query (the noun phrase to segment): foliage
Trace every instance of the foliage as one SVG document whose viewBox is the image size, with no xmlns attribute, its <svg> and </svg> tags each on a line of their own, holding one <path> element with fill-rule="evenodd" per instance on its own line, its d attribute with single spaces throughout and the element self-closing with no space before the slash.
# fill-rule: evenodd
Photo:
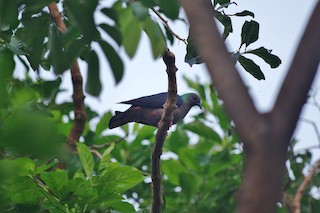
<svg viewBox="0 0 320 213">
<path fill-rule="evenodd" d="M 245 21 L 242 27 L 241 38 L 241 43 L 239 49 L 232 53 L 233 58 L 249 73 L 254 77 L 259 80 L 265 79 L 265 77 L 259 66 L 252 60 L 245 57 L 244 55 L 253 54 L 261 58 L 273 68 L 277 68 L 281 64 L 281 60 L 276 55 L 272 54 L 272 50 L 269 50 L 264 47 L 252 50 L 247 50 L 248 46 L 258 40 L 259 34 L 259 23 L 253 20 Z M 233 32 L 232 20 L 231 17 L 243 17 L 247 16 L 253 18 L 254 18 L 254 13 L 250 11 L 246 10 L 233 14 L 226 14 L 225 11 L 230 6 L 237 3 L 226 0 L 220 1 L 216 0 L 213 4 L 214 15 L 217 21 L 222 24 L 224 30 L 222 34 L 223 39 L 227 39 L 228 35 Z M 195 64 L 199 64 L 203 63 L 201 56 L 197 52 L 196 48 L 193 42 L 191 35 L 189 33 L 187 49 L 187 53 L 185 57 L 185 61 L 191 66 Z M 244 45 L 244 51 L 241 53 L 241 49 Z"/>
<path fill-rule="evenodd" d="M 88 78 L 86 84 L 86 92 L 98 98 L 102 89 L 100 81 L 100 63 L 102 59 L 96 54 L 99 47 L 108 61 L 116 83 L 121 81 L 124 71 L 124 64 L 118 53 L 121 47 L 130 58 L 134 58 L 143 31 L 148 35 L 152 49 L 151 53 L 155 58 L 160 57 L 167 43 L 173 44 L 175 39 L 165 24 L 154 19 L 147 8 L 154 7 L 171 20 L 178 20 L 180 8 L 177 0 L 167 0 L 117 1 L 110 7 L 102 4 L 97 0 L 66 0 L 59 2 L 68 28 L 67 32 L 61 33 L 45 8 L 52 0 L 35 1 L 3 0 L 0 4 L 0 189 L 0 209 L 4 212 L 135 212 L 132 202 L 141 212 L 148 211 L 151 204 L 150 175 L 150 155 L 154 139 L 155 128 L 141 125 L 123 126 L 118 134 L 110 134 L 106 128 L 112 112 L 108 112 L 101 116 L 87 107 L 87 124 L 81 142 L 77 144 L 77 153 L 70 153 L 66 147 L 65 142 L 74 121 L 73 114 L 73 104 L 69 102 L 57 103 L 56 98 L 61 92 L 61 75 L 77 57 L 88 65 Z M 212 85 L 204 85 L 185 78 L 186 83 L 201 96 L 203 112 L 193 117 L 192 121 L 179 123 L 170 133 L 165 144 L 162 165 L 164 180 L 165 212 L 207 212 L 234 212 L 236 191 L 241 181 L 242 165 L 242 148 L 233 130 L 232 123 L 224 112 L 222 103 Z M 259 24 L 253 20 L 243 23 L 240 49 L 232 54 L 246 70 L 259 80 L 265 77 L 257 64 L 243 55 L 253 54 L 261 58 L 273 68 L 277 67 L 281 62 L 279 58 L 263 47 L 252 50 L 246 48 L 258 39 Z M 290 151 L 290 170 L 295 175 L 287 177 L 285 195 L 293 196 L 303 178 L 303 169 L 310 164 L 310 155 L 308 151 L 297 153 Z M 254 17 L 254 13 L 246 10 L 229 16 L 224 12 L 232 3 L 226 0 L 213 1 L 216 19 L 224 26 L 223 38 L 227 38 L 232 31 L 231 16 Z M 197 53 L 189 35 L 186 57 L 186 61 L 192 65 L 201 62 L 201 58 Z M 308 195 L 303 198 L 302 205 L 304 210 L 317 212 L 320 203 L 310 194 L 311 186 Z M 58 76 L 53 80 L 41 79 L 39 74 L 35 81 L 30 78 L 29 72 L 44 72 L 51 70 Z M 25 76 L 21 80 L 14 78 L 14 71 L 17 64 L 23 65 Z M 104 23 L 95 24 L 94 16 L 95 12 L 101 12 L 105 17 Z M 315 177 L 313 186 L 319 185 L 319 178 Z M 88 125 L 99 118 L 97 126 Z M 239 52 L 243 46 L 245 52 Z M 286 209 L 286 204 L 279 211 Z"/>
</svg>

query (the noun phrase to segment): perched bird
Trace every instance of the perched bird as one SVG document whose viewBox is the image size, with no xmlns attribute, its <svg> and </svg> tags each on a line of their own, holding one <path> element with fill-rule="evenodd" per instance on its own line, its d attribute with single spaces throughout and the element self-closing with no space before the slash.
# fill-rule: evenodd
<svg viewBox="0 0 320 213">
<path fill-rule="evenodd" d="M 129 104 L 133 105 L 124 112 L 116 111 L 114 116 L 110 119 L 109 128 L 112 129 L 120 126 L 130 122 L 135 122 L 152 126 L 157 127 L 158 122 L 159 122 L 164 111 L 163 106 L 165 102 L 167 97 L 167 93 L 166 92 L 157 94 L 154 95 L 146 96 L 131 100 L 127 101 L 119 102 L 125 104 Z M 172 124 L 175 124 L 179 121 L 183 119 L 192 107 L 198 105 L 201 109 L 201 103 L 200 98 L 197 94 L 193 93 L 188 93 L 181 96 L 177 95 L 176 103 L 177 107 L 173 113 L 173 119 Z"/>
</svg>

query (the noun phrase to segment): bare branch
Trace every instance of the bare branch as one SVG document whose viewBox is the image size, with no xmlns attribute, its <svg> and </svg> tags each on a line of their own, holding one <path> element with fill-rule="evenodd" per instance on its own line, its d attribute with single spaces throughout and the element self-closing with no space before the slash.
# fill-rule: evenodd
<svg viewBox="0 0 320 213">
<path fill-rule="evenodd" d="M 168 81 L 168 92 L 167 99 L 164 105 L 164 112 L 162 115 L 161 119 L 158 124 L 158 130 L 156 136 L 155 143 L 152 152 L 152 169 L 151 173 L 152 183 L 152 206 L 151 213 L 161 213 L 163 204 L 162 193 L 161 173 L 160 162 L 160 158 L 162 154 L 162 149 L 168 130 L 171 125 L 173 117 L 173 111 L 177 108 L 176 103 L 177 90 L 176 79 L 176 73 L 177 69 L 175 65 L 175 57 L 173 53 L 168 50 L 163 54 L 163 59 L 167 67 Z"/>
<path fill-rule="evenodd" d="M 161 15 L 159 11 L 158 11 L 153 7 L 149 8 L 159 17 L 166 27 L 174 37 L 183 42 L 187 45 L 188 44 L 187 39 L 184 39 L 179 36 L 179 35 L 174 32 L 173 31 L 168 23 L 168 20 L 167 20 Z"/>
<path fill-rule="evenodd" d="M 293 202 L 293 213 L 300 213 L 301 211 L 301 200 L 304 193 L 304 192 L 311 182 L 314 175 L 320 167 L 320 160 L 318 160 L 314 165 L 312 169 L 307 176 L 306 175 L 303 181 L 299 187 L 294 197 Z"/>
<path fill-rule="evenodd" d="M 313 121 L 308 119 L 302 118 L 300 120 L 309 124 L 313 127 L 314 130 L 317 137 L 318 142 L 320 145 L 320 133 L 318 128 L 317 127 L 316 123 Z"/>
<path fill-rule="evenodd" d="M 319 29 L 320 23 L 320 2 L 318 2 L 315 8 L 304 33 L 301 39 L 294 58 L 289 69 L 288 73 L 282 86 L 272 111 L 272 116 L 273 124 L 279 127 L 282 126 L 281 131 L 287 133 L 283 141 L 286 146 L 296 126 L 302 108 L 306 101 L 308 93 L 316 73 L 319 64 L 320 56 L 320 33 Z M 281 116 L 282 119 L 277 119 Z"/>
<path fill-rule="evenodd" d="M 68 138 L 68 142 L 72 150 L 75 150 L 75 144 L 80 138 L 84 130 L 87 115 L 86 114 L 84 102 L 84 98 L 85 98 L 83 91 L 83 81 L 81 73 L 79 67 L 78 62 L 75 60 L 71 66 L 71 72 L 73 87 L 73 96 L 74 108 L 75 120 L 71 131 L 69 134 Z M 58 29 L 62 33 L 67 31 L 67 28 L 63 20 L 55 2 L 48 5 L 50 13 L 56 24 Z"/>
</svg>

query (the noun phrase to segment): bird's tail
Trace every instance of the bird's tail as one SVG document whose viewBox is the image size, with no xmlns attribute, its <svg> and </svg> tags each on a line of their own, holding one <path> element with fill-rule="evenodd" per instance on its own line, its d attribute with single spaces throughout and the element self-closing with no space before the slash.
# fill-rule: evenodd
<svg viewBox="0 0 320 213">
<path fill-rule="evenodd" d="M 112 129 L 118 127 L 127 123 L 126 119 L 123 118 L 125 118 L 124 114 L 125 114 L 124 112 L 116 111 L 115 112 L 115 116 L 112 117 L 109 122 L 109 129 Z"/>
</svg>

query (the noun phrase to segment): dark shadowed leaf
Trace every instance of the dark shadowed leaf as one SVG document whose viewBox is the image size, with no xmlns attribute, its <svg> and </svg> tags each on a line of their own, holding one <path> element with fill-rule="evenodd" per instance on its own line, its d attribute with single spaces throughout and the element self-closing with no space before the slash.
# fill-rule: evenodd
<svg viewBox="0 0 320 213">
<path fill-rule="evenodd" d="M 267 63 L 272 67 L 270 68 L 275 68 L 279 66 L 281 63 L 281 59 L 277 56 L 273 54 L 271 54 L 271 50 L 267 50 L 266 48 L 262 47 L 259 48 L 254 50 L 248 51 L 248 53 L 251 53 L 256 55 L 260 57 Z"/>
<path fill-rule="evenodd" d="M 164 26 L 166 34 L 167 40 L 169 40 L 171 45 L 173 45 L 174 41 L 174 38 L 172 34 L 164 24 Z"/>
<path fill-rule="evenodd" d="M 187 51 L 185 58 L 185 62 L 189 64 L 191 66 L 195 64 L 199 64 L 203 63 L 203 62 L 197 50 L 192 38 L 189 33 L 187 49 L 186 47 Z"/>
<path fill-rule="evenodd" d="M 85 42 L 89 43 L 97 38 L 98 32 L 95 25 L 94 18 L 93 14 L 97 6 L 98 2 L 98 0 L 85 1 L 79 0 L 65 0 L 64 3 L 65 6 L 70 18 L 76 25 L 80 30 L 84 36 Z"/>
<path fill-rule="evenodd" d="M 242 28 L 241 39 L 241 45 L 245 44 L 246 46 L 250 46 L 249 45 L 257 40 L 259 35 L 259 23 L 258 23 L 255 21 L 251 20 L 250 22 L 246 21 L 243 26 Z"/>
<path fill-rule="evenodd" d="M 215 12 L 215 16 L 217 19 L 224 27 L 223 37 L 224 39 L 227 38 L 230 33 L 233 32 L 232 24 L 231 19 L 230 17 L 220 12 L 216 11 Z"/>
<path fill-rule="evenodd" d="M 48 46 L 50 51 L 49 56 L 50 61 L 53 66 L 55 74 L 61 74 L 68 68 L 67 65 L 66 58 L 65 54 L 63 50 L 63 46 L 60 38 L 59 33 L 55 25 L 51 25 L 49 33 L 49 37 Z"/>
<path fill-rule="evenodd" d="M 95 51 L 93 50 L 89 53 L 87 61 L 88 65 L 88 70 L 87 75 L 88 75 L 85 88 L 86 90 L 89 94 L 98 97 L 101 92 L 101 88 L 102 88 L 100 80 L 100 73 L 99 60 L 97 55 Z"/>
<path fill-rule="evenodd" d="M 121 39 L 121 34 L 117 28 L 106 24 L 101 24 L 99 25 L 115 42 L 119 45 L 121 45 L 122 37 Z"/>
<path fill-rule="evenodd" d="M 259 80 L 265 80 L 265 77 L 260 68 L 257 64 L 256 64 L 250 59 L 246 58 L 243 56 L 239 56 L 238 60 L 242 67 L 254 77 Z"/>
<path fill-rule="evenodd" d="M 180 6 L 177 0 L 163 0 L 159 1 L 160 10 L 169 18 L 173 20 L 177 19 L 179 15 L 179 12 Z"/>
<path fill-rule="evenodd" d="M 148 36 L 149 37 L 152 49 L 153 57 L 156 58 L 160 56 L 164 53 L 166 46 L 164 36 L 160 27 L 157 22 L 156 22 L 150 18 L 147 18 L 143 23 L 143 28 L 146 33 Z"/>
<path fill-rule="evenodd" d="M 124 66 L 122 60 L 118 54 L 111 45 L 106 42 L 102 40 L 99 41 L 100 46 L 102 49 L 109 62 L 109 64 L 112 70 L 116 83 L 119 83 L 123 76 L 124 70 Z"/>
<path fill-rule="evenodd" d="M 246 16 L 250 16 L 254 18 L 254 13 L 250 11 L 246 10 L 244 10 L 244 11 L 233 14 L 236 16 L 241 16 L 239 17 Z"/>
<path fill-rule="evenodd" d="M 109 8 L 105 8 L 101 9 L 101 12 L 107 16 L 111 19 L 116 22 L 118 21 L 118 13 L 115 9 Z"/>
</svg>

